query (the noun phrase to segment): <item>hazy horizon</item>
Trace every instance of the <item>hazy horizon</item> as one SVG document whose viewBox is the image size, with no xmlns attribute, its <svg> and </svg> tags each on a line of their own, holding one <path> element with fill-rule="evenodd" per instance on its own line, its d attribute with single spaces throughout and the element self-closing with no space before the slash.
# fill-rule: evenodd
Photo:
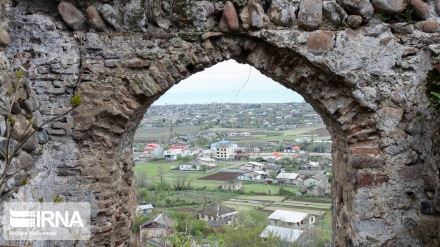
<svg viewBox="0 0 440 247">
<path fill-rule="evenodd" d="M 229 60 L 218 64 L 201 72 L 195 74 L 175 85 L 162 96 L 154 102 L 154 105 L 179 104 L 198 104 L 221 103 L 280 103 L 303 102 L 304 100 L 299 94 L 287 88 L 267 77 L 263 75 L 257 70 L 249 65 L 239 64 L 233 60 Z"/>
</svg>

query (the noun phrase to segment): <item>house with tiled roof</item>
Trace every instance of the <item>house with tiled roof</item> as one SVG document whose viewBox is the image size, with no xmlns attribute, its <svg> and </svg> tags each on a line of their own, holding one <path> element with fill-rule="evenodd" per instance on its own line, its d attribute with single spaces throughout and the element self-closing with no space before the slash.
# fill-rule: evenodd
<svg viewBox="0 0 440 247">
<path fill-rule="evenodd" d="M 169 236 L 173 233 L 172 227 L 174 222 L 171 218 L 164 214 L 159 214 L 158 216 L 146 221 L 142 224 L 139 226 L 141 239 L 142 241 L 142 237 L 153 238 L 153 239 L 162 238 Z"/>
<path fill-rule="evenodd" d="M 308 225 L 310 225 L 314 224 L 316 220 L 314 215 L 302 212 L 283 210 L 276 210 L 267 218 L 270 219 L 270 225 L 286 227 L 293 228 L 302 228 Z"/>
<path fill-rule="evenodd" d="M 211 226 L 218 223 L 214 221 L 219 221 L 223 222 L 224 225 L 231 223 L 234 218 L 234 215 L 238 214 L 238 211 L 220 204 L 213 204 L 211 205 L 206 207 L 196 212 L 198 219 L 203 220 L 208 222 L 208 226 L 212 222 Z"/>
<path fill-rule="evenodd" d="M 148 143 L 145 147 L 143 152 L 145 157 L 152 158 L 162 158 L 163 156 L 163 147 L 161 144 L 155 143 Z"/>
</svg>

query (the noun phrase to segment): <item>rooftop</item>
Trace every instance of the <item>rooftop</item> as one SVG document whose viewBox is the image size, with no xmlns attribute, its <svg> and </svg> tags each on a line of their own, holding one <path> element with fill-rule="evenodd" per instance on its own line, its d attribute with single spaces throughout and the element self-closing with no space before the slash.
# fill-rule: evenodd
<svg viewBox="0 0 440 247">
<path fill-rule="evenodd" d="M 203 209 L 196 212 L 197 214 L 208 215 L 218 217 L 220 217 L 237 213 L 239 212 L 231 208 L 224 206 L 220 204 L 213 204 Z"/>
<path fill-rule="evenodd" d="M 276 178 L 279 179 L 296 179 L 298 175 L 297 173 L 279 173 Z"/>
<path fill-rule="evenodd" d="M 288 222 L 293 223 L 301 222 L 307 215 L 308 217 L 308 213 L 298 212 L 294 211 L 280 210 L 276 210 L 267 218 L 271 219 L 280 220 L 284 222 Z"/>
<path fill-rule="evenodd" d="M 265 238 L 269 237 L 270 236 L 274 236 L 278 237 L 282 240 L 289 242 L 294 242 L 299 238 L 303 231 L 301 230 L 288 228 L 276 226 L 268 225 L 260 235 L 260 237 Z"/>
</svg>

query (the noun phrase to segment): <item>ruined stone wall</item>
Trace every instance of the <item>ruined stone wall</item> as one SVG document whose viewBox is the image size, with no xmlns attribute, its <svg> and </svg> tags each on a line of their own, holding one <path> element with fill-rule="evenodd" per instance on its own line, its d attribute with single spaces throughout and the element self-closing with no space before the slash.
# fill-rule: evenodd
<svg viewBox="0 0 440 247">
<path fill-rule="evenodd" d="M 438 8 L 440 1 L 402 0 L 322 1 L 318 0 L 228 1 L 128 1 L 96 1 L 91 4 L 84 1 L 19 1 L 11 7 L 9 1 L 0 1 L 4 6 L 0 21 L 0 46 L 7 47 L 0 51 L 1 71 L 14 80 L 13 72 L 23 68 L 26 72 L 22 80 L 28 90 L 14 110 L 17 118 L 36 119 L 46 120 L 71 108 L 70 99 L 74 93 L 82 93 L 84 103 L 70 114 L 47 125 L 38 133 L 34 151 L 45 143 L 45 150 L 34 162 L 29 181 L 10 200 L 36 201 L 42 198 L 46 201 L 58 194 L 64 201 L 87 201 L 92 203 L 93 239 L 80 245 L 101 246 L 127 245 L 130 241 L 129 235 L 135 204 L 131 149 L 135 130 L 147 108 L 173 85 L 195 73 L 224 60 L 233 59 L 253 66 L 269 77 L 302 95 L 322 117 L 332 136 L 334 168 L 333 191 L 333 226 L 335 246 L 439 246 L 440 201 L 439 182 L 440 147 L 439 112 L 429 100 L 427 90 L 427 75 L 439 62 L 440 44 Z M 2 44 L 1 36 L 5 29 L 11 38 L 9 44 Z M 36 103 L 29 111 L 26 107 L 26 101 Z M 56 243 L 34 243 L 43 246 Z"/>
</svg>

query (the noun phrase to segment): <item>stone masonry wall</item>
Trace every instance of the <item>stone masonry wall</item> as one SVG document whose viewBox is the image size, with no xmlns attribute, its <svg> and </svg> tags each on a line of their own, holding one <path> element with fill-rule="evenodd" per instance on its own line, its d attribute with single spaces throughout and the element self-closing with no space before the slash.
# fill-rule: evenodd
<svg viewBox="0 0 440 247">
<path fill-rule="evenodd" d="M 24 201 L 50 200 L 57 194 L 65 201 L 87 201 L 92 203 L 92 239 L 79 245 L 96 246 L 130 245 L 130 231 L 135 203 L 131 149 L 136 128 L 148 107 L 175 84 L 197 72 L 228 59 L 250 64 L 269 77 L 302 95 L 322 117 L 332 136 L 333 144 L 333 241 L 335 246 L 440 246 L 440 191 L 439 187 L 440 145 L 439 110 L 429 97 L 428 86 L 432 81 L 428 74 L 438 73 L 440 48 L 440 1 L 402 0 L 341 0 L 337 1 L 303 0 L 290 1 L 284 0 L 185 1 L 181 0 L 143 1 L 47 1 L 20 1 L 13 5 L 8 1 L 1 1 L 0 38 L 0 71 L 2 96 L 8 89 L 4 77 L 15 79 L 13 71 L 26 70 L 22 81 L 25 94 L 15 105 L 7 105 L 8 97 L 1 96 L 3 124 L 9 108 L 16 118 L 27 119 L 40 117 L 42 121 L 70 109 L 70 99 L 74 93 L 82 93 L 83 104 L 68 115 L 45 126 L 31 148 L 22 152 L 28 156 L 44 144 L 46 149 L 34 161 L 30 174 L 28 183 L 11 196 L 11 200 Z M 33 243 L 37 246 L 51 246 L 55 243 Z M 5 31 L 11 40 L 4 43 Z M 56 243 L 66 246 L 73 243 Z"/>
</svg>

